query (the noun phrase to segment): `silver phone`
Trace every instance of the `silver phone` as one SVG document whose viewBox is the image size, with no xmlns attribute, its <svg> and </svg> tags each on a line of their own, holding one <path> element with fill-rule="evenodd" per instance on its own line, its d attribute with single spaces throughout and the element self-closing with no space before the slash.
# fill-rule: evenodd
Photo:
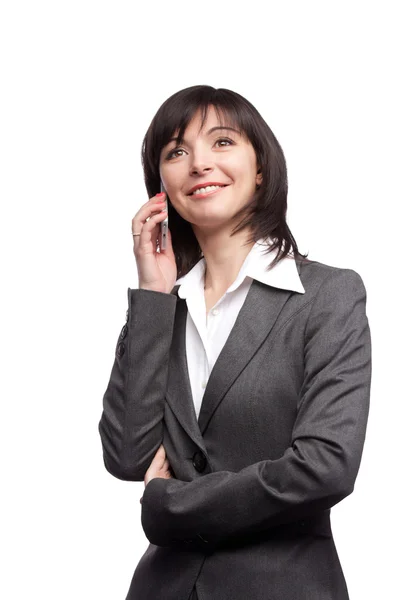
<svg viewBox="0 0 400 600">
<path fill-rule="evenodd" d="M 167 194 L 165 197 L 167 211 L 166 212 L 166 216 L 164 220 L 160 222 L 160 233 L 161 243 L 159 239 L 159 243 L 160 249 L 165 250 L 167 247 L 167 242 L 168 236 L 167 238 L 168 226 L 168 209 Z M 164 192 L 166 195 L 166 191 L 161 180 L 160 179 L 160 184 L 161 192 Z"/>
</svg>

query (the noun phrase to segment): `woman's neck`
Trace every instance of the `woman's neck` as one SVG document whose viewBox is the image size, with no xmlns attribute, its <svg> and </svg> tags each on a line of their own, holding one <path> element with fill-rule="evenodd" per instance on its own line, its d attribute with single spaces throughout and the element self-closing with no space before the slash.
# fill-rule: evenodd
<svg viewBox="0 0 400 600">
<path fill-rule="evenodd" d="M 208 246 L 202 248 L 206 265 L 204 275 L 204 290 L 210 293 L 216 294 L 225 292 L 235 280 L 246 258 L 254 245 L 255 242 L 245 245 L 245 239 L 239 239 L 239 235 L 228 239 L 225 245 L 214 246 L 212 249 Z"/>
</svg>

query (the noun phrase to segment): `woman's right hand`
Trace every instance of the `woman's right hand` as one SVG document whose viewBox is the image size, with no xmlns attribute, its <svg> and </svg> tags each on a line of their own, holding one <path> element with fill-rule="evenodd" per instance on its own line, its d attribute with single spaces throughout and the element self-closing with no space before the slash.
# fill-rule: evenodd
<svg viewBox="0 0 400 600">
<path fill-rule="evenodd" d="M 157 239 L 160 239 L 160 223 L 166 218 L 167 212 L 160 212 L 165 208 L 166 194 L 161 197 L 154 196 L 140 208 L 132 220 L 132 232 L 142 234 L 133 237 L 134 251 L 139 281 L 139 288 L 166 293 L 170 293 L 175 285 L 177 274 L 177 269 L 169 227 L 167 233 L 167 248 L 157 253 Z"/>
</svg>

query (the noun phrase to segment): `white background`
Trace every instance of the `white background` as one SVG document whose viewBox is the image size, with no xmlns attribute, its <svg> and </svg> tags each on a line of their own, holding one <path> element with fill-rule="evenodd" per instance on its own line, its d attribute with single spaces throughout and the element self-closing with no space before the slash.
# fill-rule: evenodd
<svg viewBox="0 0 400 600">
<path fill-rule="evenodd" d="M 398 452 L 399 410 L 398 231 L 399 99 L 398 85 L 399 21 L 395 17 L 397 2 L 306 2 L 214 2 L 32 1 L 2 1 L 0 12 L 1 276 L 1 483 L 1 544 L 3 548 L 1 594 L 2 599 L 39 598 L 43 600 L 124 600 L 135 568 L 147 545 L 140 521 L 143 483 L 122 482 L 109 475 L 103 466 L 101 444 L 97 428 L 120 329 L 125 321 L 128 287 L 138 287 L 132 246 L 131 219 L 147 198 L 140 161 L 140 144 L 157 109 L 172 93 L 192 85 L 204 84 L 236 90 L 256 106 L 279 140 L 286 155 L 289 179 L 288 222 L 300 251 L 321 262 L 358 271 L 367 289 L 367 308 L 373 344 L 373 372 L 370 416 L 362 463 L 353 494 L 331 510 L 334 537 L 352 600 L 399 597 Z"/>
</svg>

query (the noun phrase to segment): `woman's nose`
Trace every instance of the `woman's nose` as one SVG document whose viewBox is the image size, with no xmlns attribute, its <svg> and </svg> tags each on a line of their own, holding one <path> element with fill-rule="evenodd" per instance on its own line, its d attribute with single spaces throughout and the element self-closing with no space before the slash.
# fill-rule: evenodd
<svg viewBox="0 0 400 600">
<path fill-rule="evenodd" d="M 212 162 L 211 161 L 206 159 L 207 158 L 200 159 L 202 158 L 197 158 L 192 161 L 192 163 L 190 169 L 190 174 L 195 174 L 204 173 L 212 171 L 214 167 Z"/>
<path fill-rule="evenodd" d="M 193 174 L 197 174 L 205 172 L 209 172 L 213 170 L 214 166 L 213 158 L 204 146 L 203 148 L 198 148 L 192 152 L 191 160 L 190 173 Z"/>
<path fill-rule="evenodd" d="M 190 174 L 193 175 L 198 175 L 204 173 L 209 173 L 213 171 L 213 168 L 211 167 L 199 167 L 195 166 L 190 169 Z"/>
</svg>

